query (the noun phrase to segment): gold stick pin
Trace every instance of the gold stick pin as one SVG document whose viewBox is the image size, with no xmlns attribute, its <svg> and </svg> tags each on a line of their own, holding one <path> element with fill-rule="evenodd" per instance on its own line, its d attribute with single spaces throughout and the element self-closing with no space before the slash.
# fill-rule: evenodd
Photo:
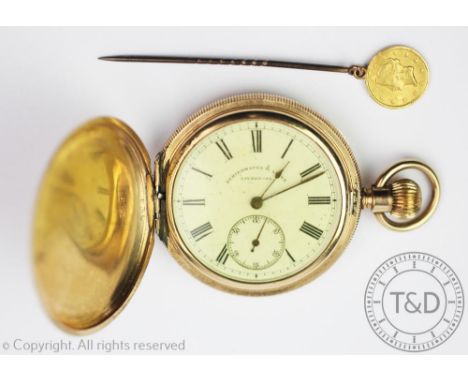
<svg viewBox="0 0 468 382">
<path fill-rule="evenodd" d="M 100 60 L 122 62 L 168 63 L 185 64 L 230 65 L 268 67 L 347 73 L 358 79 L 364 79 L 370 96 L 381 105 L 390 108 L 399 108 L 410 105 L 422 96 L 428 84 L 428 67 L 423 57 L 415 50 L 406 46 L 391 46 L 378 52 L 366 66 L 353 65 L 349 67 L 298 62 L 267 60 L 220 58 L 144 55 L 116 55 L 99 57 Z"/>
</svg>

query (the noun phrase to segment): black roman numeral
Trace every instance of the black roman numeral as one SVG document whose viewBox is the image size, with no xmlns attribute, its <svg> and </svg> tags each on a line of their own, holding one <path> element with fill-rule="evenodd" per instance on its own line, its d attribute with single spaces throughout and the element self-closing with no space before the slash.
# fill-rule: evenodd
<svg viewBox="0 0 468 382">
<path fill-rule="evenodd" d="M 308 196 L 308 204 L 310 205 L 314 205 L 330 204 L 331 202 L 331 197 L 329 196 Z"/>
<path fill-rule="evenodd" d="M 286 147 L 281 157 L 283 160 L 286 155 L 293 142 L 293 140 L 292 138 Z"/>
<path fill-rule="evenodd" d="M 217 262 L 220 263 L 225 264 L 229 256 L 226 245 L 224 245 L 222 249 L 216 259 Z"/>
<path fill-rule="evenodd" d="M 307 222 L 304 222 L 299 230 L 314 238 L 318 240 L 321 236 L 323 232 L 322 230 L 318 228 Z"/>
<path fill-rule="evenodd" d="M 232 159 L 233 157 L 229 149 L 223 139 L 220 139 L 216 144 L 223 154 L 228 160 Z"/>
<path fill-rule="evenodd" d="M 295 260 L 293 256 L 291 254 L 287 249 L 285 249 L 286 253 L 293 263 L 294 261 L 295 263 Z"/>
<path fill-rule="evenodd" d="M 214 175 L 212 175 L 197 168 L 193 167 L 192 166 L 192 170 L 193 170 L 199 173 L 211 178 Z"/>
<path fill-rule="evenodd" d="M 192 236 L 194 237 L 196 241 L 198 241 L 209 235 L 213 232 L 213 228 L 211 224 L 212 223 L 207 222 L 196 228 L 191 231 Z"/>
<path fill-rule="evenodd" d="M 262 151 L 262 130 L 251 130 L 252 144 L 253 148 L 253 152 L 257 153 L 261 153 Z"/>
<path fill-rule="evenodd" d="M 300 176 L 303 178 L 309 175 L 315 171 L 320 168 L 320 163 L 319 165 L 318 163 L 313 166 L 307 169 L 300 173 Z"/>
<path fill-rule="evenodd" d="M 205 204 L 205 199 L 185 199 L 187 200 L 183 200 L 183 205 L 192 206 L 204 206 Z"/>
</svg>

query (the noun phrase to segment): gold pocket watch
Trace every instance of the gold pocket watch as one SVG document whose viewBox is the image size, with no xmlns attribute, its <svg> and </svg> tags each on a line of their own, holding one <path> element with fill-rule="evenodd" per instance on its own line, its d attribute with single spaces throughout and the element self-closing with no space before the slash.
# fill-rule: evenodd
<svg viewBox="0 0 468 382">
<path fill-rule="evenodd" d="M 140 281 L 152 251 L 154 232 L 166 244 L 171 255 L 188 271 L 203 282 L 225 291 L 247 295 L 268 295 L 293 289 L 314 279 L 336 261 L 352 237 L 362 208 L 371 208 L 381 223 L 396 230 L 409 230 L 422 224 L 433 214 L 439 199 L 439 185 L 436 175 L 427 165 L 417 161 L 402 161 L 391 167 L 368 189 L 362 188 L 357 164 L 349 147 L 340 133 L 320 116 L 295 101 L 269 94 L 247 94 L 224 99 L 207 106 L 192 116 L 176 131 L 156 158 L 152 170 L 150 157 L 143 144 L 131 128 L 115 118 L 100 118 L 90 121 L 73 132 L 58 149 L 44 177 L 38 197 L 34 231 L 34 259 L 37 282 L 44 305 L 54 321 L 65 330 L 80 333 L 102 326 L 118 314 L 128 301 Z M 432 185 L 432 194 L 426 208 L 421 212 L 421 191 L 416 183 L 407 179 L 391 180 L 399 171 L 414 168 L 424 173 Z"/>
</svg>

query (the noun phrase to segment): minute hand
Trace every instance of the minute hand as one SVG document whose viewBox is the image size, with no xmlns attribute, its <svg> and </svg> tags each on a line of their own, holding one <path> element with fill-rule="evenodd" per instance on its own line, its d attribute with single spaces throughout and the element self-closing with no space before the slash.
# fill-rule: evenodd
<svg viewBox="0 0 468 382">
<path fill-rule="evenodd" d="M 280 191 L 266 197 L 262 198 L 262 201 L 265 201 L 273 197 L 283 193 L 292 189 L 299 186 L 309 182 L 317 178 L 325 173 L 325 171 L 323 171 L 321 172 L 316 174 L 306 179 L 305 179 L 298 183 Z"/>
</svg>

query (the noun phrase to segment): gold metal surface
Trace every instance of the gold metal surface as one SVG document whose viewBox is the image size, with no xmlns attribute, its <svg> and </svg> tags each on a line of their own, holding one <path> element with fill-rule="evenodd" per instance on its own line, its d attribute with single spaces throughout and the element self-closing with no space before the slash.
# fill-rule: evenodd
<svg viewBox="0 0 468 382">
<path fill-rule="evenodd" d="M 369 93 L 375 101 L 384 106 L 390 108 L 398 108 L 410 105 L 422 96 L 427 86 L 429 74 L 428 67 L 423 57 L 415 50 L 406 46 L 392 46 L 378 52 L 371 60 L 368 65 L 365 80 Z"/>
<path fill-rule="evenodd" d="M 255 93 L 231 97 L 211 104 L 189 118 L 172 136 L 164 150 L 164 154 L 159 164 L 163 169 L 164 178 L 165 200 L 167 244 L 169 251 L 180 264 L 193 275 L 209 285 L 228 292 L 249 295 L 265 295 L 283 292 L 300 286 L 312 280 L 331 266 L 343 251 L 354 233 L 360 215 L 360 179 L 357 165 L 349 147 L 339 132 L 321 117 L 306 107 L 292 100 L 275 95 Z M 290 123 L 291 128 L 298 129 L 322 146 L 329 154 L 340 177 L 343 197 L 343 205 L 339 226 L 327 248 L 311 265 L 290 277 L 266 283 L 251 283 L 235 281 L 217 274 L 200 263 L 184 244 L 177 229 L 172 209 L 174 181 L 183 158 L 191 151 L 202 138 L 222 127 L 221 121 L 223 117 L 246 113 L 259 114 L 268 114 L 272 118 L 279 118 L 283 123 L 289 119 L 295 123 Z"/>
<path fill-rule="evenodd" d="M 139 139 L 128 126 L 114 118 L 99 118 L 89 122 L 72 133 L 62 144 L 51 161 L 42 182 L 38 196 L 34 227 L 34 264 L 37 283 L 43 303 L 52 319 L 65 330 L 78 333 L 90 330 L 110 321 L 125 305 L 134 291 L 146 267 L 153 244 L 153 224 L 154 220 L 153 191 L 148 154 Z"/>
<path fill-rule="evenodd" d="M 116 62 L 174 64 L 219 65 L 251 66 L 320 71 L 339 73 L 347 73 L 357 79 L 365 79 L 369 93 L 373 99 L 381 105 L 390 108 L 398 108 L 410 105 L 418 99 L 425 91 L 428 81 L 428 67 L 422 55 L 412 48 L 401 45 L 394 45 L 379 51 L 371 60 L 368 65 L 361 65 L 341 66 L 312 63 L 243 58 L 196 57 L 182 56 L 147 55 L 116 55 L 99 57 L 100 60 Z"/>
<path fill-rule="evenodd" d="M 374 213 L 382 213 L 391 212 L 393 203 L 393 199 L 391 189 L 388 187 L 379 187 L 373 186 L 369 188 L 364 188 L 362 191 L 362 198 L 361 200 L 362 208 L 366 208 L 370 209 Z"/>
<path fill-rule="evenodd" d="M 359 170 L 352 152 L 343 137 L 331 124 L 308 108 L 290 99 L 264 93 L 252 93 L 223 99 L 207 106 L 187 119 L 175 132 L 154 161 L 154 174 L 152 178 L 148 153 L 135 133 L 121 121 L 111 118 L 95 119 L 77 129 L 64 141 L 49 164 L 38 195 L 34 228 L 34 260 L 36 279 L 43 303 L 52 319 L 62 328 L 74 333 L 83 333 L 104 326 L 121 311 L 135 290 L 144 272 L 152 250 L 154 230 L 167 246 L 170 253 L 186 270 L 205 283 L 228 292 L 247 295 L 266 295 L 283 292 L 301 286 L 319 276 L 337 260 L 353 236 L 362 208 L 370 208 L 381 223 L 392 229 L 402 231 L 413 229 L 427 221 L 434 212 L 440 197 L 440 186 L 434 171 L 423 163 L 414 160 L 398 162 L 382 174 L 371 188 L 361 190 Z M 331 172 L 336 172 L 341 210 L 337 214 L 337 228 L 330 231 L 331 240 L 324 245 L 314 261 L 286 277 L 263 282 L 236 280 L 208 268 L 188 249 L 177 228 L 173 209 L 175 182 L 183 161 L 203 139 L 232 122 L 246 120 L 278 121 L 292 131 L 303 134 L 321 149 L 329 160 Z M 270 182 L 247 200 L 255 211 L 261 209 L 263 202 L 320 177 L 324 172 L 319 172 L 303 180 L 274 189 L 289 161 L 273 174 Z M 413 168 L 424 173 L 432 184 L 432 196 L 427 208 L 418 214 L 421 204 L 421 191 L 414 181 L 406 179 L 389 182 L 398 172 Z M 250 252 L 257 251 L 267 220 L 266 216 L 263 225 L 252 237 Z M 395 222 L 387 214 L 404 220 Z"/>
<path fill-rule="evenodd" d="M 422 202 L 421 189 L 417 183 L 409 179 L 403 179 L 392 182 L 391 186 L 392 200 L 392 205 L 391 214 L 396 217 L 406 219 L 414 217 L 420 211 Z"/>
<path fill-rule="evenodd" d="M 427 165 L 419 161 L 413 160 L 407 160 L 396 163 L 381 175 L 378 179 L 375 186 L 363 190 L 362 207 L 371 209 L 380 223 L 391 229 L 399 231 L 407 231 L 419 227 L 429 219 L 435 211 L 440 198 L 440 185 L 437 177 L 433 170 Z M 400 172 L 409 169 L 413 169 L 421 171 L 428 179 L 432 187 L 432 193 L 431 198 L 425 210 L 418 214 L 421 208 L 422 200 L 420 186 L 415 182 L 408 179 L 397 180 L 389 185 L 388 183 L 391 178 Z M 388 213 L 397 218 L 403 219 L 403 221 L 396 221 L 389 218 L 385 213 Z"/>
</svg>

